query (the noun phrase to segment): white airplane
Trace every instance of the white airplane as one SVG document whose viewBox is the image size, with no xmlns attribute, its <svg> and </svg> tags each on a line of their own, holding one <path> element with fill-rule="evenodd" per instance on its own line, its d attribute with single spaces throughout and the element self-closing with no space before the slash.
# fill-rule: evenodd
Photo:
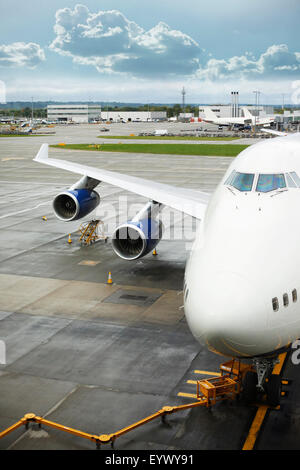
<svg viewBox="0 0 300 470">
<path fill-rule="evenodd" d="M 48 144 L 43 144 L 34 161 L 83 175 L 81 179 L 69 189 L 57 195 L 53 202 L 54 211 L 58 218 L 65 221 L 76 220 L 90 213 L 100 202 L 100 197 L 94 189 L 102 181 L 146 197 L 148 201 L 144 208 L 130 221 L 117 227 L 112 238 L 112 246 L 117 255 L 126 260 L 135 260 L 152 251 L 162 237 L 162 225 L 156 218 L 165 204 L 201 220 L 186 268 L 184 280 L 184 307 L 188 324 L 195 338 L 214 352 L 227 356 L 252 360 L 258 373 L 250 372 L 246 375 L 247 388 L 253 396 L 257 390 L 266 390 L 271 404 L 277 403 L 280 397 L 281 378 L 271 373 L 279 353 L 288 348 L 291 342 L 300 337 L 300 252 L 299 248 L 300 232 L 300 222 L 298 215 L 300 204 L 300 133 L 261 142 L 248 147 L 235 158 L 212 196 L 199 191 L 180 188 L 58 159 L 48 158 Z"/>
<path fill-rule="evenodd" d="M 275 122 L 275 118 L 273 117 L 269 117 L 261 118 L 258 116 L 256 117 L 249 111 L 247 107 L 243 107 L 242 109 L 246 120 L 251 119 L 251 125 L 264 126 L 269 126 Z"/>
<path fill-rule="evenodd" d="M 210 123 L 221 126 L 238 126 L 242 127 L 251 126 L 268 126 L 272 124 L 275 120 L 274 118 L 261 118 L 253 116 L 246 107 L 243 107 L 244 117 L 233 117 L 221 118 L 217 117 L 215 113 L 209 108 L 205 108 L 205 114 L 204 118 L 200 118 L 205 122 Z"/>
</svg>

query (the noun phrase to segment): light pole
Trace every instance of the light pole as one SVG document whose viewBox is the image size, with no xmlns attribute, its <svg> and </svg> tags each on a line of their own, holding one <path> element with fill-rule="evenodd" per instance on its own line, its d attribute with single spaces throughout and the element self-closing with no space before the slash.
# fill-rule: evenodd
<svg viewBox="0 0 300 470">
<path fill-rule="evenodd" d="M 261 92 L 257 90 L 252 92 L 255 94 L 255 103 L 256 107 L 255 120 L 255 129 L 256 131 L 257 120 L 258 112 L 259 100 L 259 96 Z"/>
<path fill-rule="evenodd" d="M 237 91 L 232 91 L 231 94 L 232 98 L 231 111 L 232 117 L 239 117 L 239 102 L 238 104 L 239 98 L 239 92 Z"/>
<path fill-rule="evenodd" d="M 185 98 L 186 92 L 184 86 L 182 89 L 182 103 L 183 117 L 183 121 L 185 117 Z"/>
</svg>

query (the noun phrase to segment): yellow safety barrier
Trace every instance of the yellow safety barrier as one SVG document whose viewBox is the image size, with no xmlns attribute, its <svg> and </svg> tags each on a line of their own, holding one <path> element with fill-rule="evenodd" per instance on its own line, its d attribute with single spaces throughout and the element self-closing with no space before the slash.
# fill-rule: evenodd
<svg viewBox="0 0 300 470">
<path fill-rule="evenodd" d="M 27 430 L 30 422 L 36 423 L 54 428 L 94 442 L 99 449 L 102 444 L 109 444 L 113 447 L 115 440 L 127 433 L 151 421 L 160 417 L 164 423 L 167 415 L 188 409 L 201 406 L 210 407 L 218 401 L 228 398 L 233 399 L 239 393 L 242 379 L 245 372 L 249 370 L 251 366 L 241 364 L 239 360 L 236 368 L 234 359 L 220 366 L 221 375 L 203 380 L 196 381 L 197 389 L 197 393 L 195 397 L 198 401 L 178 406 L 165 406 L 161 409 L 153 414 L 114 433 L 97 435 L 88 433 L 53 422 L 29 412 L 19 421 L 0 433 L 0 439 L 4 437 L 24 424 Z"/>
<path fill-rule="evenodd" d="M 69 427 L 60 424 L 43 418 L 32 413 L 27 414 L 17 422 L 5 430 L 0 433 L 0 439 L 12 432 L 23 425 L 28 429 L 30 423 L 35 423 L 51 427 L 58 430 L 66 432 L 79 437 L 84 438 L 96 443 L 96 447 L 100 448 L 101 444 L 109 444 L 113 447 L 115 440 L 119 437 L 155 419 L 160 417 L 164 420 L 165 416 L 175 412 L 194 407 L 206 405 L 206 400 L 202 398 L 201 400 L 191 404 L 172 407 L 166 406 L 157 412 L 137 422 L 114 433 L 98 435 L 88 433 Z"/>
</svg>

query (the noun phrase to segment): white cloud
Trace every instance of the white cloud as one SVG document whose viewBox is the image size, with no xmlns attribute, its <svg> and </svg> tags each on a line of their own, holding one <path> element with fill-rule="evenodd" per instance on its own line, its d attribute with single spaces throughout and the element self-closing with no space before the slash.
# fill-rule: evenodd
<svg viewBox="0 0 300 470">
<path fill-rule="evenodd" d="M 277 70 L 300 71 L 300 53 L 294 53 L 290 52 L 286 44 L 282 44 L 280 45 L 274 45 L 268 48 L 266 52 L 260 56 L 260 58 L 258 62 L 264 73 L 272 73 Z"/>
<path fill-rule="evenodd" d="M 236 56 L 226 60 L 210 59 L 207 63 L 205 67 L 199 69 L 197 76 L 204 79 L 213 80 L 235 78 L 244 78 L 249 79 L 265 77 L 278 77 L 283 78 L 294 73 L 299 73 L 300 69 L 300 53 L 296 52 L 290 52 L 286 43 L 279 45 L 272 45 L 256 60 L 252 53 L 246 53 L 242 56 Z"/>
<path fill-rule="evenodd" d="M 7 45 L 0 45 L 0 66 L 5 67 L 18 67 L 25 66 L 30 68 L 34 68 L 40 63 L 45 60 L 45 55 L 43 50 L 38 44 L 34 43 L 17 42 Z"/>
<path fill-rule="evenodd" d="M 147 32 L 134 22 L 129 20 L 120 12 L 115 10 L 109 11 L 100 11 L 94 14 L 89 12 L 88 7 L 77 4 L 74 10 L 67 8 L 61 9 L 56 12 L 56 23 L 54 27 L 56 37 L 49 47 L 60 54 L 70 56 L 77 63 L 95 66 L 101 72 L 129 73 L 133 75 L 142 77 L 168 75 L 189 75 L 196 72 L 199 67 L 202 50 L 198 44 L 189 36 L 179 31 L 171 29 L 167 24 L 161 22 Z"/>
<path fill-rule="evenodd" d="M 193 38 L 180 31 L 171 29 L 166 23 L 161 22 L 147 31 L 134 22 L 126 18 L 120 11 L 114 10 L 91 13 L 85 5 L 76 5 L 74 9 L 66 8 L 56 11 L 56 22 L 54 29 L 56 36 L 49 48 L 60 54 L 71 57 L 75 63 L 93 66 L 100 72 L 126 74 L 143 78 L 184 77 L 195 77 L 211 81 L 235 79 L 259 79 L 263 77 L 281 77 L 294 76 L 300 69 L 300 52 L 290 52 L 286 44 L 272 45 L 256 59 L 252 52 L 247 51 L 244 55 L 229 58 L 215 59 L 209 52 L 205 52 Z M 204 55 L 208 61 L 204 64 Z"/>
</svg>

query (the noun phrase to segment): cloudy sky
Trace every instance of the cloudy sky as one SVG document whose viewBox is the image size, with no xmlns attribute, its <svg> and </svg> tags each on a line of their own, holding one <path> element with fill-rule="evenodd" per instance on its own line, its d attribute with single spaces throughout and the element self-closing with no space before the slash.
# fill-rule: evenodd
<svg viewBox="0 0 300 470">
<path fill-rule="evenodd" d="M 62 0 L 31 0 L 12 2 L 0 0 L 0 81 L 5 84 L 7 101 L 18 100 L 76 100 L 180 103 L 182 85 L 187 90 L 186 102 L 197 103 L 230 102 L 230 91 L 239 90 L 241 102 L 254 103 L 254 90 L 261 91 L 261 102 L 268 103 L 291 103 L 297 99 L 300 82 L 300 53 L 299 32 L 300 0 L 252 0 L 248 3 L 237 0 L 190 0 L 186 2 L 179 0 L 84 0 L 80 1 Z"/>
</svg>

